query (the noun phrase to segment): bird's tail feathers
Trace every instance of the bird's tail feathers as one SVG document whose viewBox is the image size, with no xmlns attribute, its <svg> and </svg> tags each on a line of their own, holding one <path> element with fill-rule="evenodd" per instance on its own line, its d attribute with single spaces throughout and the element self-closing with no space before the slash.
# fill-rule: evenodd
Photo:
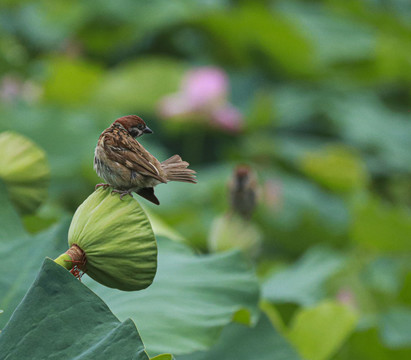
<svg viewBox="0 0 411 360">
<path fill-rule="evenodd" d="M 189 163 L 185 161 L 183 161 L 179 155 L 175 155 L 162 162 L 161 165 L 163 169 L 166 173 L 167 179 L 169 181 L 178 181 L 183 182 L 196 183 L 195 171 L 191 169 L 188 169 Z"/>
</svg>

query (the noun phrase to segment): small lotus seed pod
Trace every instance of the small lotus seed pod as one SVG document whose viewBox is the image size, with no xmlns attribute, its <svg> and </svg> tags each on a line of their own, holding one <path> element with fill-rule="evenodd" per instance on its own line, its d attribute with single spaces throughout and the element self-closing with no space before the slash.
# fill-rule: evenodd
<svg viewBox="0 0 411 360">
<path fill-rule="evenodd" d="M 250 222 L 235 214 L 227 214 L 217 218 L 213 221 L 208 241 L 208 246 L 211 251 L 215 252 L 224 251 L 235 248 L 239 249 L 252 258 L 256 257 L 258 254 L 260 249 L 262 236 L 258 228 Z"/>
<path fill-rule="evenodd" d="M 10 198 L 19 210 L 24 214 L 30 213 L 36 210 L 40 204 L 44 201 L 47 196 L 47 191 L 50 175 L 50 171 L 46 157 L 45 152 L 35 144 L 24 136 L 8 131 L 0 133 L 0 179 L 6 184 Z"/>
<path fill-rule="evenodd" d="M 88 197 L 80 206 L 75 213 L 69 229 L 68 240 L 71 250 L 78 250 L 77 247 L 84 252 L 85 258 L 78 267 L 95 280 L 108 287 L 129 291 L 139 290 L 148 287 L 152 282 L 156 273 L 157 265 L 157 243 L 151 225 L 144 211 L 135 199 L 127 196 L 121 199 L 115 194 L 111 194 L 112 188 L 104 189 L 100 188 Z"/>
</svg>

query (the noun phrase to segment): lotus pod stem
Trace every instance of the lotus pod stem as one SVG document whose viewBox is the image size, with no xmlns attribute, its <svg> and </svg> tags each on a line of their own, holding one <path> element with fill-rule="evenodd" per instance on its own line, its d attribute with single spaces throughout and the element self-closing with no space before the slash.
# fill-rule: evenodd
<svg viewBox="0 0 411 360">
<path fill-rule="evenodd" d="M 84 252 L 77 244 L 73 244 L 66 252 L 58 257 L 54 261 L 68 270 L 70 270 L 77 265 L 77 268 L 85 272 L 86 268 L 87 260 L 86 256 Z"/>
</svg>

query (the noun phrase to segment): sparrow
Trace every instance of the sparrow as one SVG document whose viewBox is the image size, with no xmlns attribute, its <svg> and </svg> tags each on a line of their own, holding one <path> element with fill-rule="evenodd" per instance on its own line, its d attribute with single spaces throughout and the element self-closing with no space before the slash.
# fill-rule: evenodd
<svg viewBox="0 0 411 360">
<path fill-rule="evenodd" d="M 258 190 L 257 179 L 255 174 L 249 166 L 245 165 L 238 165 L 234 171 L 232 178 L 229 183 L 229 190 L 231 210 L 246 219 L 250 219 L 254 211 L 257 204 Z"/>
<path fill-rule="evenodd" d="M 113 187 L 112 193 L 120 193 L 120 200 L 126 195 L 132 196 L 132 191 L 159 206 L 160 203 L 154 193 L 154 187 L 159 184 L 171 181 L 176 181 L 192 183 L 196 183 L 195 170 L 188 169 L 189 163 L 182 160 L 179 155 L 175 155 L 164 161 L 160 162 L 143 147 L 136 139 L 145 134 L 151 134 L 153 132 L 138 115 L 128 115 L 115 120 L 110 127 L 103 131 L 99 138 L 95 149 L 94 164 L 94 168 L 98 176 L 103 179 L 106 183 L 96 184 L 96 189 L 99 187 Z"/>
</svg>

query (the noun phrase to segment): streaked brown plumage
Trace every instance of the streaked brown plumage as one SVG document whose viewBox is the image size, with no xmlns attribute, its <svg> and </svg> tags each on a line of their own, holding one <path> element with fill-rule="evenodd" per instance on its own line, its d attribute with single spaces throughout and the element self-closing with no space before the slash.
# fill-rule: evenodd
<svg viewBox="0 0 411 360">
<path fill-rule="evenodd" d="M 142 146 L 135 138 L 141 136 L 145 133 L 153 133 L 141 118 L 135 115 L 129 115 L 118 119 L 100 135 L 95 151 L 94 168 L 98 175 L 108 183 L 106 184 L 99 184 L 96 186 L 112 186 L 115 192 L 121 193 L 121 198 L 125 195 L 135 192 L 152 202 L 158 205 L 159 201 L 154 194 L 154 186 L 171 181 L 179 181 L 183 182 L 196 183 L 195 175 L 195 171 L 187 168 L 189 164 L 181 159 L 180 155 L 175 155 L 161 163 Z"/>
</svg>

